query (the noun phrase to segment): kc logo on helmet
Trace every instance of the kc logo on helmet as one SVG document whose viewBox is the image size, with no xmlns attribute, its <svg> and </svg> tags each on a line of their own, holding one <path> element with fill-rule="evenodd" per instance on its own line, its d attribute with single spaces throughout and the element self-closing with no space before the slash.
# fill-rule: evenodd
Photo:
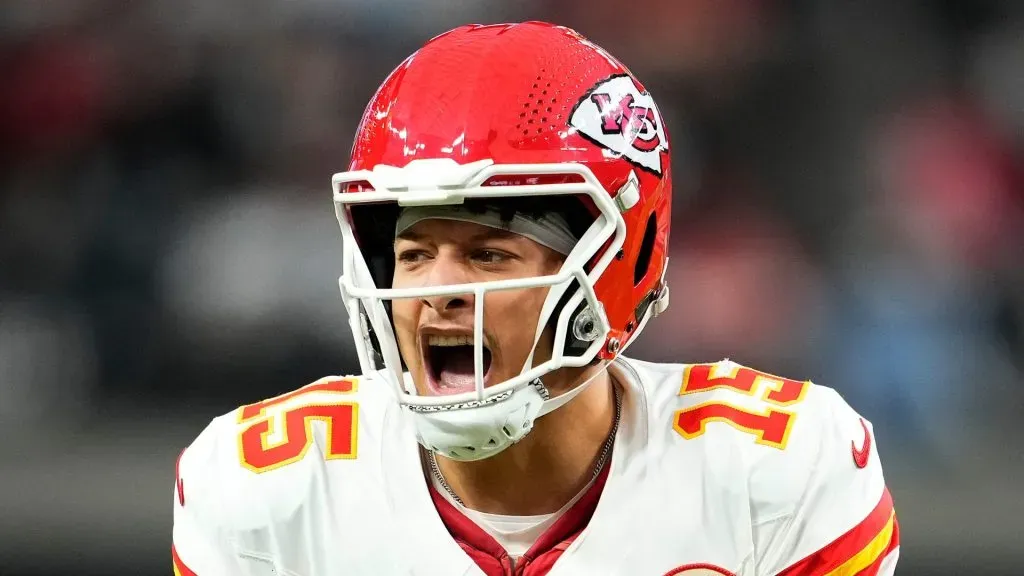
<svg viewBox="0 0 1024 576">
<path fill-rule="evenodd" d="M 639 166 L 660 176 L 662 172 L 662 153 L 669 149 L 661 116 L 650 94 L 640 90 L 628 75 L 617 75 L 600 82 L 585 94 L 573 109 L 569 122 L 582 136 Z"/>
</svg>

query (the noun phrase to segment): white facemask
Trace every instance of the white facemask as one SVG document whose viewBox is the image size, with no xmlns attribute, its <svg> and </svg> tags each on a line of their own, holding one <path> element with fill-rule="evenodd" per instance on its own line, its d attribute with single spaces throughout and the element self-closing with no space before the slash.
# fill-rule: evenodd
<svg viewBox="0 0 1024 576">
<path fill-rule="evenodd" d="M 372 373 L 392 384 L 400 402 L 413 419 L 421 445 L 456 460 L 478 460 L 496 454 L 524 437 L 532 427 L 535 419 L 559 407 L 583 390 L 588 381 L 553 399 L 539 380 L 554 369 L 585 366 L 598 355 L 610 328 L 601 303 L 597 299 L 592 287 L 624 241 L 625 225 L 614 202 L 587 168 L 579 164 L 496 166 L 486 161 L 463 166 L 447 159 L 414 161 L 404 168 L 379 166 L 372 171 L 360 171 L 334 175 L 336 211 L 344 238 L 344 273 L 339 280 L 364 373 Z M 500 198 L 539 195 L 587 194 L 601 213 L 580 240 L 574 241 L 562 218 L 537 219 L 519 218 L 508 224 L 495 223 L 566 254 L 565 262 L 555 275 L 457 285 L 398 289 L 378 289 L 356 240 L 348 206 L 363 203 L 395 202 L 408 208 L 399 219 L 399 227 L 439 214 L 466 219 L 467 212 L 454 207 L 469 198 Z M 474 391 L 446 396 L 419 396 L 408 374 L 404 374 L 393 327 L 383 302 L 388 300 L 462 294 L 474 294 Z M 483 336 L 484 303 L 487 292 L 549 286 L 534 336 L 534 353 L 543 330 L 556 311 L 554 344 L 550 359 L 534 367 L 531 352 L 518 376 L 484 387 Z M 481 186 L 488 178 L 498 175 L 572 174 L 580 176 L 581 182 L 509 186 Z M 569 335 L 589 344 L 582 352 L 568 356 L 564 351 Z M 372 192 L 341 192 L 349 182 L 368 182 Z M 379 344 L 383 367 L 374 361 L 375 354 L 369 336 L 371 329 Z M 584 268 L 606 244 L 607 249 L 592 267 Z M 560 310 L 557 306 L 570 287 L 574 291 Z M 470 215 L 479 223 L 497 214 Z M 583 303 L 583 312 L 573 316 Z"/>
</svg>

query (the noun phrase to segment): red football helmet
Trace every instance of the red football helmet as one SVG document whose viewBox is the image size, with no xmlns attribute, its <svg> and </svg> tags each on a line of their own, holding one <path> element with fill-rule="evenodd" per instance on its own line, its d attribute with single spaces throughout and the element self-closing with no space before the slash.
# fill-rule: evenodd
<svg viewBox="0 0 1024 576">
<path fill-rule="evenodd" d="M 667 306 L 667 289 L 663 281 L 670 224 L 671 174 L 667 129 L 653 98 L 621 62 L 571 29 L 540 22 L 463 26 L 434 38 L 392 72 L 370 101 L 357 131 L 349 171 L 332 177 L 336 210 L 344 237 L 344 273 L 340 281 L 364 372 L 378 374 L 394 383 L 404 406 L 417 417 L 421 443 L 458 460 L 477 459 L 493 454 L 525 435 L 535 418 L 566 402 L 572 393 L 550 400 L 538 378 L 556 368 L 614 359 L 638 334 L 648 318 Z M 571 194 L 594 222 L 573 248 L 559 274 L 547 277 L 414 289 L 389 289 L 395 216 L 402 207 L 458 204 L 467 199 Z M 402 367 L 386 302 L 395 299 L 459 293 L 476 293 L 476 392 L 440 397 L 417 396 Z M 556 336 L 551 360 L 534 367 L 529 359 L 520 376 L 485 388 L 481 374 L 483 295 L 489 290 L 551 286 L 536 332 L 538 339 L 544 326 L 554 324 Z"/>
</svg>

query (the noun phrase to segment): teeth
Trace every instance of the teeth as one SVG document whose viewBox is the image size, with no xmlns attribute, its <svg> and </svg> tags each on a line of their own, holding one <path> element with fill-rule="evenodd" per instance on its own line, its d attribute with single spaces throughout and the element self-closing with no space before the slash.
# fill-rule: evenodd
<svg viewBox="0 0 1024 576">
<path fill-rule="evenodd" d="M 429 335 L 427 339 L 427 345 L 432 346 L 451 347 L 456 346 L 473 345 L 473 338 L 470 336 L 451 336 Z"/>
</svg>

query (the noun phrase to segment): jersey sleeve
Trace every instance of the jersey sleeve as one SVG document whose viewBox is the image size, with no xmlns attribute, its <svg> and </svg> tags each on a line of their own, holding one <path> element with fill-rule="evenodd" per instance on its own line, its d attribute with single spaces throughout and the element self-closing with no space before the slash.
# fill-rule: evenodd
<svg viewBox="0 0 1024 576">
<path fill-rule="evenodd" d="M 217 472 L 219 467 L 217 429 L 220 422 L 215 419 L 194 442 L 180 454 L 176 466 L 176 475 L 173 498 L 173 526 L 171 552 L 174 576 L 206 576 L 211 575 L 240 576 L 245 574 L 238 564 L 229 538 L 223 528 L 219 503 L 222 491 L 219 485 Z"/>
<path fill-rule="evenodd" d="M 793 501 L 786 503 L 787 512 L 754 525 L 754 545 L 759 574 L 787 576 L 892 576 L 899 553 L 899 527 L 891 495 L 886 487 L 870 423 L 863 419 L 832 389 L 815 386 L 816 401 L 811 404 L 810 422 L 801 432 L 807 440 L 807 465 L 793 475 L 793 481 L 800 483 Z"/>
</svg>

